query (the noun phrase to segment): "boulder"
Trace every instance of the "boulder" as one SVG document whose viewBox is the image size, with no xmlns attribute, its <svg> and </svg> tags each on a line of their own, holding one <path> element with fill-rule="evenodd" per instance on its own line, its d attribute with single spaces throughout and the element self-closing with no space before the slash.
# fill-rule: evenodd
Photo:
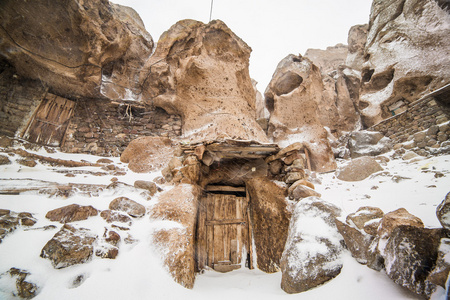
<svg viewBox="0 0 450 300">
<path fill-rule="evenodd" d="M 160 169 L 166 166 L 172 156 L 173 150 L 173 143 L 169 138 L 161 137 L 140 137 L 130 142 L 130 143 L 121 155 L 120 160 L 124 163 L 128 163 L 128 167 L 134 172 L 139 173 L 146 173 Z"/>
<path fill-rule="evenodd" d="M 431 271 L 426 280 L 434 285 L 438 285 L 446 289 L 446 281 L 449 276 L 450 268 L 450 262 L 448 258 L 450 253 L 450 238 L 441 238 L 440 243 L 437 254 L 437 258 L 435 268 Z"/>
<path fill-rule="evenodd" d="M 280 185 L 266 177 L 254 178 L 248 181 L 246 186 L 251 200 L 251 213 L 253 232 L 257 261 L 257 267 L 263 271 L 269 273 L 273 273 L 280 270 L 280 262 L 288 234 L 289 221 L 291 216 L 288 205 L 285 199 L 287 195 L 287 187 Z"/>
<path fill-rule="evenodd" d="M 437 217 L 443 228 L 450 230 L 450 191 L 445 197 L 443 201 L 440 203 L 436 209 L 436 213 Z"/>
<path fill-rule="evenodd" d="M 91 216 L 95 216 L 98 215 L 98 210 L 91 206 L 83 206 L 76 204 L 72 204 L 67 206 L 66 206 L 52 210 L 47 213 L 45 217 L 52 221 L 56 221 L 62 223 L 68 223 L 87 219 Z"/>
<path fill-rule="evenodd" d="M 25 212 L 18 213 L 5 209 L 0 209 L 0 244 L 3 238 L 8 234 L 16 230 L 20 225 L 25 226 L 33 226 L 37 221 L 37 219 L 33 217 L 31 213 Z"/>
<path fill-rule="evenodd" d="M 262 142 L 268 142 L 267 136 L 256 121 L 255 91 L 249 73 L 249 60 L 251 49 L 247 44 L 238 37 L 220 20 L 214 20 L 207 24 L 192 20 L 183 20 L 178 22 L 161 35 L 154 53 L 144 66 L 148 73 L 143 71 L 141 79 L 146 76 L 144 87 L 144 96 L 148 99 L 147 103 L 162 108 L 169 113 L 180 115 L 183 120 L 182 132 L 186 139 L 193 143 L 208 140 L 216 140 L 225 138 L 251 140 Z"/>
<path fill-rule="evenodd" d="M 111 210 L 124 212 L 128 214 L 132 217 L 137 218 L 141 217 L 145 215 L 146 211 L 145 207 L 137 202 L 126 197 L 118 197 L 113 200 L 109 205 L 109 209 Z"/>
<path fill-rule="evenodd" d="M 432 269 L 434 269 L 438 254 L 438 249 L 441 238 L 445 237 L 445 233 L 443 229 L 431 229 L 405 225 L 400 225 L 393 230 L 390 235 L 384 250 L 384 256 L 387 276 L 396 283 L 421 296 L 429 298 L 436 288 L 436 285 L 426 280 Z"/>
<path fill-rule="evenodd" d="M 336 166 L 333 153 L 327 138 L 327 133 L 319 119 L 318 109 L 318 105 L 322 100 L 322 91 L 323 87 L 321 74 L 319 68 L 312 63 L 309 59 L 290 54 L 279 63 L 275 72 L 265 92 L 265 102 L 270 114 L 268 134 L 274 141 L 284 146 L 290 140 L 297 140 L 307 147 L 311 156 L 311 164 L 314 171 L 327 171 L 334 170 Z"/>
<path fill-rule="evenodd" d="M 340 273 L 342 266 L 340 255 L 343 249 L 341 243 L 342 238 L 337 229 L 335 222 L 340 213 L 340 209 L 332 204 L 321 200 L 315 197 L 311 197 L 298 202 L 295 206 L 289 227 L 288 237 L 281 261 L 282 278 L 281 287 L 284 291 L 291 294 L 303 292 L 315 287 L 335 277 Z"/>
<path fill-rule="evenodd" d="M 176 282 L 187 288 L 193 288 L 195 279 L 195 273 L 196 269 L 195 262 L 195 234 L 198 204 L 201 193 L 201 189 L 197 186 L 186 184 L 179 184 L 170 190 L 163 193 L 159 196 L 159 201 L 153 207 L 150 213 L 150 218 L 164 221 L 167 225 L 157 229 L 153 232 L 152 239 L 157 250 L 162 256 L 165 266 Z"/>
<path fill-rule="evenodd" d="M 347 39 L 348 47 L 348 51 L 345 63 L 347 66 L 355 70 L 361 71 L 363 67 L 364 59 L 364 53 L 365 45 L 367 38 L 367 34 L 369 27 L 368 23 L 361 25 L 356 25 L 351 27 L 348 34 L 348 41 Z"/>
<path fill-rule="evenodd" d="M 100 215 L 107 223 L 119 222 L 120 223 L 125 223 L 129 226 L 131 226 L 132 222 L 132 219 L 126 214 L 121 213 L 117 211 L 111 210 L 105 210 L 101 212 Z"/>
<path fill-rule="evenodd" d="M 67 267 L 72 265 L 85 263 L 91 259 L 94 252 L 93 248 L 93 244 L 96 240 L 97 236 L 91 233 L 90 229 L 76 228 L 69 225 L 65 224 L 43 248 L 40 255 L 41 257 L 50 259 L 54 268 L 58 269 Z"/>
<path fill-rule="evenodd" d="M 0 165 L 12 164 L 11 163 L 11 162 L 7 156 L 1 155 L 0 156 Z"/>
<path fill-rule="evenodd" d="M 297 201 L 304 198 L 311 197 L 309 196 L 321 197 L 321 194 L 317 192 L 313 189 L 307 186 L 303 185 L 297 185 L 292 191 L 289 195 L 289 197 L 291 200 L 295 200 Z"/>
<path fill-rule="evenodd" d="M 342 236 L 344 240 L 345 244 L 352 255 L 359 263 L 363 264 L 367 264 L 371 257 L 369 249 L 374 241 L 375 237 L 371 235 L 365 233 L 349 225 L 338 220 L 336 220 L 336 225 L 339 232 Z"/>
<path fill-rule="evenodd" d="M 362 119 L 365 126 L 369 127 L 393 115 L 389 107 L 403 101 L 403 105 L 415 101 L 428 92 L 438 89 L 445 84 L 450 76 L 450 61 L 447 56 L 450 49 L 450 41 L 448 37 L 448 25 L 450 21 L 450 15 L 447 10 L 439 5 L 439 1 L 427 0 L 395 0 L 389 1 L 375 0 L 372 4 L 366 43 L 365 44 L 363 70 L 362 68 L 361 109 Z"/>
<path fill-rule="evenodd" d="M 370 157 L 358 157 L 360 158 L 353 159 L 346 165 L 341 167 L 336 171 L 338 179 L 345 181 L 360 181 L 368 177 L 372 174 L 376 172 L 382 171 L 383 169 L 374 158 Z"/>
<path fill-rule="evenodd" d="M 35 1 L 31 2 L 23 0 L 15 1 L 8 1 L 3 2 L 0 17 L 2 29 L 0 33 L 0 52 L 15 68 L 20 76 L 37 79 L 57 94 L 93 98 L 105 97 L 116 100 L 139 100 L 141 93 L 139 79 L 141 67 L 150 56 L 154 46 L 152 38 L 145 29 L 142 21 L 134 10 L 129 7 L 113 4 L 108 1 L 97 0 L 80 3 L 74 0 L 65 0 L 49 5 L 44 1 Z"/>
<path fill-rule="evenodd" d="M 401 208 L 394 211 L 388 213 L 384 215 L 382 219 L 378 228 L 377 233 L 380 238 L 388 238 L 393 230 L 397 227 L 401 225 L 406 225 L 421 228 L 425 227 L 421 219 L 411 214 L 404 208 Z"/>
<path fill-rule="evenodd" d="M 348 142 L 348 149 L 349 147 L 351 157 L 355 158 L 363 156 L 375 156 L 386 153 L 392 149 L 392 144 L 391 140 L 383 135 L 382 133 L 378 132 L 362 130 L 363 131 L 351 132 Z"/>
<path fill-rule="evenodd" d="M 365 228 L 366 223 L 375 219 L 379 219 L 383 217 L 384 215 L 383 211 L 379 208 L 375 207 L 365 206 L 366 207 L 361 207 L 354 213 L 349 214 L 346 218 L 346 223 L 350 225 L 354 225 L 357 229 L 362 230 Z"/>
</svg>

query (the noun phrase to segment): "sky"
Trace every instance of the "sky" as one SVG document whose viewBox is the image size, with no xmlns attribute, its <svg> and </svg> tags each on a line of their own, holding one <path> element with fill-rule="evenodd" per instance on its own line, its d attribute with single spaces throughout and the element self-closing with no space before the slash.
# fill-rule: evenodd
<svg viewBox="0 0 450 300">
<path fill-rule="evenodd" d="M 289 54 L 304 54 L 308 48 L 323 49 L 340 43 L 347 44 L 347 37 L 350 26 L 368 23 L 372 0 L 213 0 L 212 19 L 219 19 L 225 22 L 229 28 L 249 45 L 253 49 L 250 60 L 250 76 L 258 82 L 257 88 L 263 93 L 270 80 L 278 63 Z M 141 17 L 147 30 L 156 42 L 161 34 L 178 21 L 184 19 L 194 19 L 205 23 L 209 22 L 212 0 L 113 0 L 112 2 L 134 8 Z"/>
</svg>

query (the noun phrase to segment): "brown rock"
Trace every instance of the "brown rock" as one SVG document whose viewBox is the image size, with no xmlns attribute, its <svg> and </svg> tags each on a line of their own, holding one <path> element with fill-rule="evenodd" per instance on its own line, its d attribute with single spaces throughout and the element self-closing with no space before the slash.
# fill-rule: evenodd
<svg viewBox="0 0 450 300">
<path fill-rule="evenodd" d="M 317 197 L 321 197 L 321 194 L 319 193 L 307 186 L 303 185 L 300 184 L 295 187 L 289 195 L 290 200 L 294 200 L 298 201 L 298 200 L 312 196 Z"/>
<path fill-rule="evenodd" d="M 35 167 L 37 164 L 35 160 L 31 158 L 25 158 L 17 160 L 17 164 L 18 163 L 21 165 L 29 167 Z"/>
<path fill-rule="evenodd" d="M 28 271 L 15 268 L 11 268 L 7 273 L 13 278 L 16 277 L 16 286 L 17 294 L 15 293 L 12 294 L 19 296 L 20 298 L 27 299 L 31 299 L 35 297 L 38 293 L 39 289 L 37 285 L 28 281 L 26 281 L 26 279 L 30 274 Z"/>
<path fill-rule="evenodd" d="M 66 206 L 49 211 L 46 215 L 46 218 L 52 221 L 57 221 L 61 223 L 68 223 L 83 220 L 85 220 L 91 216 L 95 216 L 98 215 L 98 211 L 94 207 L 90 206 L 81 206 L 77 204 L 72 204 L 67 206 Z"/>
<path fill-rule="evenodd" d="M 346 166 L 340 167 L 337 171 L 337 178 L 344 181 L 359 181 L 364 179 L 368 177 L 372 174 L 376 172 L 382 171 L 383 169 L 376 161 L 376 160 L 370 157 L 360 157 L 350 161 Z"/>
<path fill-rule="evenodd" d="M 134 182 L 134 187 L 144 189 L 149 191 L 152 196 L 158 191 L 158 189 L 155 183 L 150 181 L 138 180 Z"/>
<path fill-rule="evenodd" d="M 307 186 L 308 187 L 312 189 L 315 189 L 315 186 L 310 182 L 306 180 L 302 179 L 295 182 L 290 186 L 288 190 L 288 194 L 290 195 L 295 188 L 299 185 Z"/>
<path fill-rule="evenodd" d="M 151 104 L 162 108 L 171 114 L 178 114 L 182 116 L 183 122 L 182 132 L 191 142 L 228 138 L 260 141 L 267 142 L 267 137 L 255 119 L 255 93 L 248 70 L 251 49 L 225 25 L 222 21 L 214 20 L 207 24 L 191 20 L 181 20 L 160 36 L 155 52 L 145 65 L 143 69 L 151 71 L 145 85 L 145 96 L 151 100 Z"/>
<path fill-rule="evenodd" d="M 7 156 L 1 155 L 0 156 L 0 165 L 4 165 L 12 163 L 11 162 Z"/>
<path fill-rule="evenodd" d="M 107 246 L 109 247 L 101 247 L 97 249 L 96 248 L 95 255 L 102 258 L 111 259 L 115 259 L 117 256 L 119 252 L 119 250 L 117 247 L 111 246 Z"/>
<path fill-rule="evenodd" d="M 348 47 L 348 53 L 346 59 L 345 65 L 349 66 L 351 68 L 356 70 L 361 71 L 363 66 L 364 60 L 364 51 L 365 45 L 367 38 L 367 34 L 369 27 L 368 23 L 363 25 L 356 25 L 351 27 L 348 34 L 348 41 L 347 39 Z"/>
<path fill-rule="evenodd" d="M 437 252 L 437 258 L 435 268 L 431 271 L 426 280 L 432 284 L 442 286 L 440 287 L 446 288 L 447 279 L 449 275 L 450 269 L 450 263 L 446 257 L 450 252 L 450 238 L 442 238 Z"/>
<path fill-rule="evenodd" d="M 100 215 L 106 222 L 111 223 L 116 222 L 125 223 L 131 226 L 132 222 L 132 219 L 127 215 L 121 213 L 117 211 L 111 210 L 105 210 L 101 212 Z"/>
<path fill-rule="evenodd" d="M 31 2 L 22 0 L 5 2 L 0 13 L 2 23 L 0 51 L 15 68 L 19 75 L 41 81 L 55 93 L 61 95 L 83 96 L 90 98 L 106 97 L 110 99 L 123 99 L 138 100 L 140 91 L 138 78 L 141 67 L 151 54 L 153 49 L 152 37 L 146 31 L 142 21 L 133 9 L 104 1 L 96 0 L 81 4 L 73 0 L 68 0 L 56 3 L 50 6 L 43 2 Z"/>
<path fill-rule="evenodd" d="M 90 260 L 93 254 L 93 244 L 97 238 L 95 235 L 91 234 L 90 230 L 81 228 L 77 229 L 69 225 L 65 224 L 43 248 L 40 255 L 41 257 L 50 259 L 54 268 L 58 269 L 70 266 L 76 264 L 84 263 Z"/>
<path fill-rule="evenodd" d="M 350 251 L 352 255 L 359 263 L 364 264 L 368 263 L 369 257 L 369 249 L 371 245 L 375 238 L 375 237 L 364 233 L 336 219 L 336 225 L 340 234 L 341 234 L 344 239 L 346 245 L 348 250 Z"/>
<path fill-rule="evenodd" d="M 159 169 L 167 165 L 169 159 L 172 155 L 173 148 L 172 142 L 169 138 L 159 137 L 141 137 L 132 141 L 123 152 L 120 158 L 121 162 L 128 163 L 128 167 L 134 172 L 141 173 L 145 173 Z"/>
<path fill-rule="evenodd" d="M 114 246 L 117 246 L 121 239 L 120 235 L 116 232 L 111 230 L 107 230 L 109 231 L 105 232 L 104 237 L 106 242 Z"/>
<path fill-rule="evenodd" d="M 132 217 L 138 218 L 143 216 L 146 212 L 146 210 L 144 206 L 126 197 L 119 197 L 115 199 L 109 204 L 109 209 L 112 210 L 124 212 L 128 214 Z"/>
<path fill-rule="evenodd" d="M 307 177 L 304 171 L 305 170 L 300 170 L 288 172 L 284 180 L 287 184 L 291 184 L 295 182 L 300 180 L 304 180 Z"/>
<path fill-rule="evenodd" d="M 159 198 L 159 202 L 153 206 L 150 215 L 151 218 L 180 223 L 180 228 L 164 228 L 155 231 L 153 235 L 153 242 L 163 257 L 165 265 L 176 282 L 187 288 L 193 288 L 195 277 L 195 234 L 197 207 L 201 191 L 198 186 L 186 184 L 181 184 L 168 191 L 161 194 Z"/>
<path fill-rule="evenodd" d="M 436 209 L 436 213 L 437 217 L 443 228 L 450 230 L 450 192 L 449 192 L 444 199 L 438 206 Z"/>
<path fill-rule="evenodd" d="M 438 256 L 438 249 L 441 239 L 445 234 L 443 229 L 429 229 L 406 225 L 399 225 L 390 234 L 387 244 L 384 251 L 384 256 L 386 268 L 386 274 L 396 283 L 419 295 L 429 298 L 436 288 L 434 284 L 426 280 L 432 269 L 434 269 L 436 260 Z"/>
<path fill-rule="evenodd" d="M 380 132 L 361 130 L 363 131 L 352 132 L 349 137 L 348 144 L 348 149 L 349 147 L 351 157 L 355 158 L 363 156 L 376 156 L 387 152 L 392 149 L 392 143 L 390 139 L 386 137 Z"/>
<path fill-rule="evenodd" d="M 406 103 L 410 103 L 420 98 L 426 93 L 440 88 L 450 76 L 450 62 L 447 58 L 450 47 L 447 25 L 450 21 L 450 16 L 446 10 L 442 9 L 436 1 L 405 1 L 401 0 L 387 1 L 377 0 L 373 2 L 370 16 L 368 33 L 364 51 L 364 66 L 362 70 L 361 107 L 362 118 L 365 126 L 369 127 L 392 115 L 388 107 L 400 100 Z M 411 57 L 421 57 L 416 63 L 411 64 Z M 435 26 L 429 27 L 429 20 L 435 20 Z"/>
<path fill-rule="evenodd" d="M 397 227 L 401 225 L 407 225 L 420 228 L 423 228 L 424 226 L 423 222 L 417 217 L 411 214 L 404 208 L 401 208 L 394 211 L 385 214 L 380 223 L 377 233 L 380 238 L 386 238 L 390 236 L 392 231 Z"/>
<path fill-rule="evenodd" d="M 267 273 L 273 273 L 280 270 L 280 262 L 288 232 L 289 222 L 291 216 L 285 199 L 287 195 L 287 188 L 279 185 L 265 177 L 251 179 L 247 183 L 247 187 L 251 202 L 251 212 L 254 240 L 256 249 L 257 263 L 257 267 Z"/>
<path fill-rule="evenodd" d="M 354 224 L 359 230 L 365 229 L 364 228 L 366 223 L 369 221 L 376 219 L 382 218 L 384 215 L 383 211 L 381 209 L 376 207 L 364 206 L 365 207 L 360 207 L 356 212 L 348 215 L 346 219 L 346 223 L 350 225 Z"/>
<path fill-rule="evenodd" d="M 327 50 L 315 49 L 307 49 L 304 56 L 312 61 L 315 65 L 319 67 L 321 73 L 326 74 L 330 73 L 332 71 L 337 70 L 339 66 L 344 64 L 347 56 L 348 48 L 346 45 L 341 44 L 337 44 L 337 45 L 325 48 Z"/>
<path fill-rule="evenodd" d="M 336 218 L 340 213 L 340 209 L 330 203 L 325 202 L 315 197 L 311 197 L 301 201 L 296 204 L 291 220 L 288 237 L 281 261 L 281 267 L 282 275 L 281 288 L 288 293 L 298 293 L 306 291 L 319 285 L 335 277 L 340 273 L 342 266 L 340 255 L 343 249 L 341 243 L 342 238 L 339 233 L 336 226 Z"/>
<path fill-rule="evenodd" d="M 281 170 L 282 170 L 283 164 L 280 160 L 275 160 L 269 164 L 269 170 L 272 175 L 275 175 L 280 174 Z"/>
<path fill-rule="evenodd" d="M 302 142 L 309 150 L 312 168 L 316 171 L 327 171 L 334 170 L 336 166 L 333 153 L 329 144 L 326 131 L 320 122 L 318 112 L 318 105 L 322 100 L 322 92 L 323 88 L 322 79 L 319 68 L 312 63 L 309 59 L 299 56 L 289 55 L 280 62 L 265 93 L 266 105 L 270 113 L 268 135 L 274 139 L 276 143 L 286 140 L 290 137 L 294 137 Z"/>
</svg>

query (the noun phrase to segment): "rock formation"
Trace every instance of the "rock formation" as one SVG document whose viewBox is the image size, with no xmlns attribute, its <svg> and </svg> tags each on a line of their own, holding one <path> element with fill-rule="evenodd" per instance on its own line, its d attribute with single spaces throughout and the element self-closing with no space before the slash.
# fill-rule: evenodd
<svg viewBox="0 0 450 300">
<path fill-rule="evenodd" d="M 251 49 L 221 21 L 216 20 L 206 24 L 191 20 L 183 20 L 175 24 L 161 36 L 154 54 L 144 67 L 149 72 L 148 77 L 143 78 L 146 98 L 146 103 L 161 107 L 169 113 L 181 115 L 183 123 L 183 135 L 193 141 L 212 140 L 222 138 L 230 138 L 268 142 L 265 134 L 255 120 L 255 93 L 248 70 Z"/>
<path fill-rule="evenodd" d="M 357 71 L 361 71 L 363 66 L 364 60 L 364 52 L 368 29 L 368 23 L 363 25 L 356 25 L 351 27 L 348 34 L 348 41 L 347 39 L 348 47 L 348 51 L 347 56 L 345 61 L 345 65 Z"/>
<path fill-rule="evenodd" d="M 351 160 L 347 165 L 346 165 L 339 168 L 336 172 L 338 179 L 346 181 L 359 181 L 364 179 L 368 177 L 372 174 L 376 172 L 382 171 L 383 169 L 374 158 L 365 156 Z"/>
<path fill-rule="evenodd" d="M 362 116 L 365 126 L 371 126 L 390 116 L 393 109 L 396 105 L 404 105 L 420 98 L 425 93 L 444 86 L 450 79 L 450 41 L 448 37 L 450 28 L 450 14 L 434 0 L 395 0 L 391 1 L 375 0 L 372 5 L 367 40 L 365 44 L 361 94 Z"/>
<path fill-rule="evenodd" d="M 305 52 L 304 56 L 314 62 L 315 65 L 319 67 L 321 73 L 326 74 L 338 69 L 339 66 L 344 64 L 346 60 L 347 56 L 348 48 L 345 44 L 338 44 L 337 45 L 329 47 L 325 50 L 317 49 L 309 49 Z"/>
<path fill-rule="evenodd" d="M 7 0 L 2 2 L 0 10 L 0 53 L 15 67 L 18 74 L 25 77 L 40 80 L 55 93 L 72 97 L 77 96 L 126 100 L 138 100 L 141 92 L 138 81 L 141 67 L 151 54 L 153 49 L 153 40 L 145 29 L 142 21 L 133 9 L 99 0 L 91 1 L 68 0 L 55 2 L 51 5 L 46 1 Z"/>
</svg>

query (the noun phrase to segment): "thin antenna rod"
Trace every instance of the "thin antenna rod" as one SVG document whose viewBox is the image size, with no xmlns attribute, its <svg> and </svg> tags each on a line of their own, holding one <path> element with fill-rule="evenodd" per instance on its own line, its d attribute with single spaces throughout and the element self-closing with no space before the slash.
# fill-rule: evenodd
<svg viewBox="0 0 450 300">
<path fill-rule="evenodd" d="M 211 22 L 213 7 L 213 0 L 211 0 L 211 4 L 210 13 L 209 22 Z"/>
</svg>

